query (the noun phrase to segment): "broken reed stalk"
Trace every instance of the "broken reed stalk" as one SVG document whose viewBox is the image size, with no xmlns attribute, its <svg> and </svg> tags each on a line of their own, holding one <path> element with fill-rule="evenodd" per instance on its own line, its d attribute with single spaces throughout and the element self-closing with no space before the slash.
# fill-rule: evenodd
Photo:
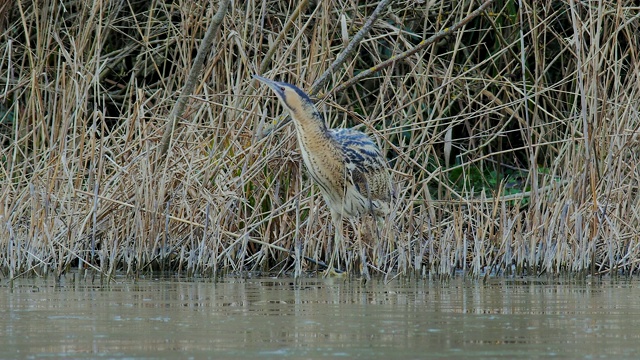
<svg viewBox="0 0 640 360">
<path fill-rule="evenodd" d="M 160 145 L 158 160 L 163 161 L 170 146 L 171 141 L 177 121 L 183 115 L 187 100 L 192 95 L 196 85 L 197 79 L 202 71 L 204 61 L 212 45 L 216 34 L 221 25 L 227 10 L 230 0 L 221 0 L 217 11 L 210 23 L 197 51 L 196 55 L 185 84 L 168 118 Z"/>
<path fill-rule="evenodd" d="M 356 34 L 326 70 L 315 80 L 310 89 L 309 96 L 315 96 L 324 84 L 335 71 L 339 67 L 355 52 L 358 46 L 364 38 L 369 32 L 375 21 L 377 21 L 382 12 L 389 4 L 390 0 L 381 0 L 378 4 L 361 29 Z"/>
<path fill-rule="evenodd" d="M 262 59 L 259 70 L 260 75 L 267 71 L 268 66 L 271 64 L 272 57 L 276 51 L 281 49 L 280 46 L 283 40 L 288 32 L 300 15 L 306 8 L 308 4 L 308 0 L 301 0 L 296 8 L 287 21 L 282 30 L 274 41 L 271 45 L 269 49 Z"/>
<path fill-rule="evenodd" d="M 393 56 L 387 60 L 375 65 L 369 69 L 364 70 L 350 79 L 329 91 L 324 97 L 326 98 L 331 94 L 339 93 L 345 89 L 355 84 L 365 78 L 400 61 L 405 58 L 415 54 L 419 51 L 434 43 L 438 40 L 452 34 L 457 31 L 480 14 L 481 12 L 485 11 L 487 7 L 493 3 L 493 0 L 486 0 L 480 6 L 458 22 L 449 27 L 439 31 L 427 39 L 422 41 L 415 47 L 395 56 Z"/>
<path fill-rule="evenodd" d="M 310 97 L 316 95 L 329 78 L 336 70 L 340 66 L 353 54 L 362 40 L 368 33 L 372 26 L 379 17 L 382 12 L 387 6 L 390 0 L 382 0 L 376 7 L 374 11 L 369 17 L 363 26 L 345 47 L 331 64 L 313 83 L 309 91 Z M 290 122 L 290 118 L 287 114 L 280 115 L 281 120 L 274 127 L 273 125 L 265 127 L 258 137 L 263 138 L 272 133 L 276 133 Z M 295 11 L 287 25 L 291 24 L 293 20 L 299 12 L 300 7 L 307 2 L 303 2 Z M 277 46 L 272 46 L 265 57 L 269 60 Z M 286 26 L 278 37 L 274 45 L 280 43 L 278 41 L 288 28 Z M 261 66 L 260 74 L 264 73 L 265 69 Z M 267 62 L 263 59 L 263 65 Z"/>
</svg>

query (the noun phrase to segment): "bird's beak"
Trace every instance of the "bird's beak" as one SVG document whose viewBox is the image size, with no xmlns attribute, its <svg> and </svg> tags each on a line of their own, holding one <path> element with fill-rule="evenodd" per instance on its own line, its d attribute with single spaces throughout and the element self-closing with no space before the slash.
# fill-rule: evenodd
<svg viewBox="0 0 640 360">
<path fill-rule="evenodd" d="M 281 115 L 272 123 L 266 125 L 261 134 L 258 135 L 259 138 L 263 138 L 269 135 L 274 132 L 278 132 L 285 125 L 290 121 L 290 117 Z M 284 95 L 282 91 L 280 86 L 276 82 L 258 75 L 253 75 L 253 78 L 267 85 L 280 97 Z"/>
<path fill-rule="evenodd" d="M 278 84 L 278 83 L 272 80 L 263 77 L 258 75 L 253 75 L 253 78 L 265 84 L 271 88 L 275 93 L 279 95 L 283 95 L 281 88 Z"/>
</svg>

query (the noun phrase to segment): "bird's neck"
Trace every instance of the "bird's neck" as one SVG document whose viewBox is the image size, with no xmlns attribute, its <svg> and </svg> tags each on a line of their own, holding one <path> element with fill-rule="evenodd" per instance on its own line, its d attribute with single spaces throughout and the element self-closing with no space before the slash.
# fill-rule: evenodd
<svg viewBox="0 0 640 360">
<path fill-rule="evenodd" d="M 314 111 L 310 112 L 304 116 L 294 116 L 293 118 L 297 131 L 300 136 L 304 135 L 317 137 L 318 136 L 323 136 L 328 133 L 328 129 L 324 120 L 322 116 L 318 111 L 314 109 Z"/>
</svg>

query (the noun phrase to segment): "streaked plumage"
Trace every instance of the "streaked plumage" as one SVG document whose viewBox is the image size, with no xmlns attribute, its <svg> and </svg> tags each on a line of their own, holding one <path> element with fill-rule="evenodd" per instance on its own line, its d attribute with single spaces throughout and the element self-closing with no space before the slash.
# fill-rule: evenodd
<svg viewBox="0 0 640 360">
<path fill-rule="evenodd" d="M 350 129 L 330 129 L 329 133 L 343 159 L 346 184 L 346 196 L 336 201 L 344 201 L 344 215 L 351 217 L 369 212 L 378 217 L 386 215 L 389 211 L 390 191 L 390 183 L 389 173 L 386 162 L 376 144 L 364 133 Z M 345 189 L 345 183 L 341 183 L 332 192 L 337 193 L 336 189 Z"/>
<path fill-rule="evenodd" d="M 301 90 L 293 85 L 282 82 L 277 82 L 255 75 L 254 77 L 270 87 L 283 105 L 289 112 L 296 128 L 297 137 L 305 165 L 310 175 L 319 187 L 330 210 L 336 233 L 335 236 L 336 248 L 342 238 L 342 220 L 344 216 L 349 218 L 368 213 L 379 218 L 389 213 L 389 203 L 391 199 L 391 190 L 390 175 L 386 160 L 373 140 L 364 133 L 351 129 L 328 129 L 323 118 L 309 97 Z"/>
</svg>

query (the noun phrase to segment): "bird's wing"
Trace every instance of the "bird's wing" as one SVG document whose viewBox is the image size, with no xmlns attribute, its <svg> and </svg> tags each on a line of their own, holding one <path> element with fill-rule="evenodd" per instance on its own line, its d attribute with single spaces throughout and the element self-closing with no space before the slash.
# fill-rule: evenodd
<svg viewBox="0 0 640 360">
<path fill-rule="evenodd" d="M 332 129 L 332 135 L 341 148 L 347 170 L 353 183 L 358 191 L 366 198 L 372 201 L 382 201 L 386 202 L 390 201 L 390 184 L 389 173 L 386 160 L 382 155 L 378 147 L 370 137 L 363 133 L 352 129 Z"/>
</svg>

